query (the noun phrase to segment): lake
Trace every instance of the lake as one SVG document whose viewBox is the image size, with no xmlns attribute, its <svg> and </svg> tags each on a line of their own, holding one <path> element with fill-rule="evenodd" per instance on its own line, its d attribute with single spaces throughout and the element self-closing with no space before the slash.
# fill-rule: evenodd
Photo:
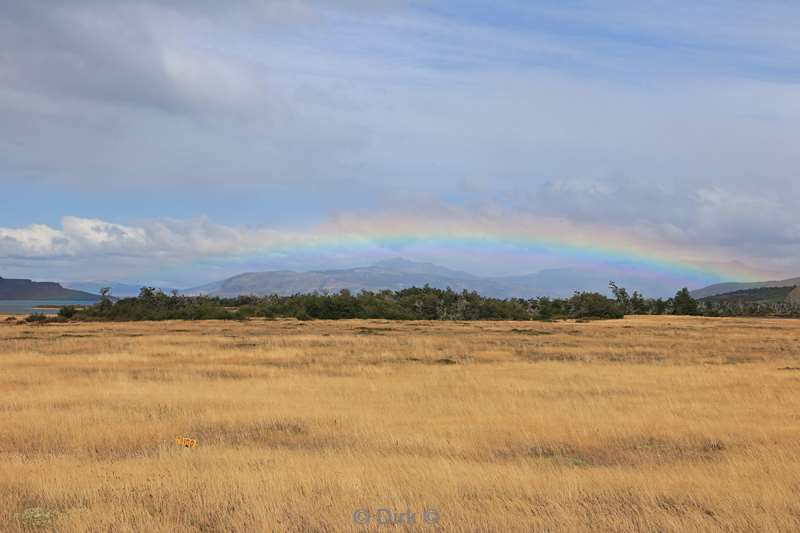
<svg viewBox="0 0 800 533">
<path fill-rule="evenodd" d="M 64 300 L 0 300 L 0 314 L 26 316 L 33 313 L 50 314 L 58 314 L 58 308 L 46 309 L 36 309 L 37 307 L 46 306 L 58 306 L 58 307 L 70 305 L 90 305 L 96 302 L 88 301 Z"/>
</svg>

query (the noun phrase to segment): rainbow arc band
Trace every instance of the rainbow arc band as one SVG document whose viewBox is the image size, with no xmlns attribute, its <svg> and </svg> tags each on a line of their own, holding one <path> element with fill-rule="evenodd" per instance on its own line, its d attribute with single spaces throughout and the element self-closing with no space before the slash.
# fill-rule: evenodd
<svg viewBox="0 0 800 533">
<path fill-rule="evenodd" d="M 593 227 L 588 234 L 569 227 L 555 226 L 528 227 L 523 231 L 489 227 L 473 231 L 467 226 L 457 230 L 437 231 L 415 226 L 412 221 L 398 221 L 394 224 L 407 229 L 402 230 L 377 226 L 363 233 L 324 235 L 314 241 L 291 245 L 274 245 L 261 251 L 265 254 L 303 252 L 318 253 L 332 251 L 370 249 L 374 247 L 395 249 L 412 246 L 416 248 L 439 251 L 446 250 L 481 250 L 494 254 L 538 254 L 563 256 L 590 264 L 612 264 L 631 271 L 694 279 L 707 283 L 721 281 L 756 281 L 766 275 L 742 265 L 728 261 L 713 265 L 684 258 L 685 253 L 654 242 L 629 241 L 609 230 Z"/>
</svg>

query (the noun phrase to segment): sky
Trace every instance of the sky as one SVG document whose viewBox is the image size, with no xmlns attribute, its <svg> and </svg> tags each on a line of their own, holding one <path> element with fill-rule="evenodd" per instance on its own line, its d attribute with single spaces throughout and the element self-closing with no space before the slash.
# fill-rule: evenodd
<svg viewBox="0 0 800 533">
<path fill-rule="evenodd" d="M 399 256 L 488 275 L 521 274 L 547 268 L 620 266 L 695 287 L 721 280 L 777 279 L 800 275 L 800 5 L 794 1 L 562 1 L 239 0 L 38 1 L 6 0 L 0 4 L 0 276 L 65 281 L 109 280 L 187 287 L 254 270 L 347 268 Z"/>
</svg>

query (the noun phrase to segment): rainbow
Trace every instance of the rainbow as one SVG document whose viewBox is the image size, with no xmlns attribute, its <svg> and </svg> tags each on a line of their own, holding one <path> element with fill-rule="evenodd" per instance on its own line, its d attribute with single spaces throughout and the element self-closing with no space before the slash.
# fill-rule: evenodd
<svg viewBox="0 0 800 533">
<path fill-rule="evenodd" d="M 384 217 L 359 219 L 350 216 L 300 234 L 288 234 L 254 251 L 259 254 L 365 255 L 390 252 L 397 255 L 445 256 L 449 253 L 480 254 L 498 261 L 504 261 L 527 255 L 563 258 L 574 264 L 612 266 L 621 270 L 656 277 L 699 281 L 753 281 L 764 279 L 765 273 L 745 266 L 718 250 L 685 248 L 641 232 L 631 236 L 629 228 L 580 225 L 564 220 L 539 218 L 518 219 L 511 223 L 505 218 L 470 219 L 458 217 L 444 221 L 428 220 L 409 217 Z"/>
</svg>

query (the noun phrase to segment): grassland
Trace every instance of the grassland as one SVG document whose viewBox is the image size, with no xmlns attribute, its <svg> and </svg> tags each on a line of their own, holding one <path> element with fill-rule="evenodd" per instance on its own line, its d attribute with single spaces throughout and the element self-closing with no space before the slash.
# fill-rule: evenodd
<svg viewBox="0 0 800 533">
<path fill-rule="evenodd" d="M 113 531 L 360 531 L 352 516 L 358 509 L 417 512 L 416 525 L 383 526 L 381 530 L 438 531 L 799 531 L 800 519 L 800 320 L 633 317 L 624 320 L 582 323 L 481 322 L 459 323 L 360 321 L 277 321 L 41 324 L 0 323 L 0 530 Z M 424 509 L 439 511 L 439 525 L 424 523 Z M 175 437 L 197 438 L 197 448 L 178 447 Z M 374 515 L 369 528 L 378 529 Z"/>
</svg>

